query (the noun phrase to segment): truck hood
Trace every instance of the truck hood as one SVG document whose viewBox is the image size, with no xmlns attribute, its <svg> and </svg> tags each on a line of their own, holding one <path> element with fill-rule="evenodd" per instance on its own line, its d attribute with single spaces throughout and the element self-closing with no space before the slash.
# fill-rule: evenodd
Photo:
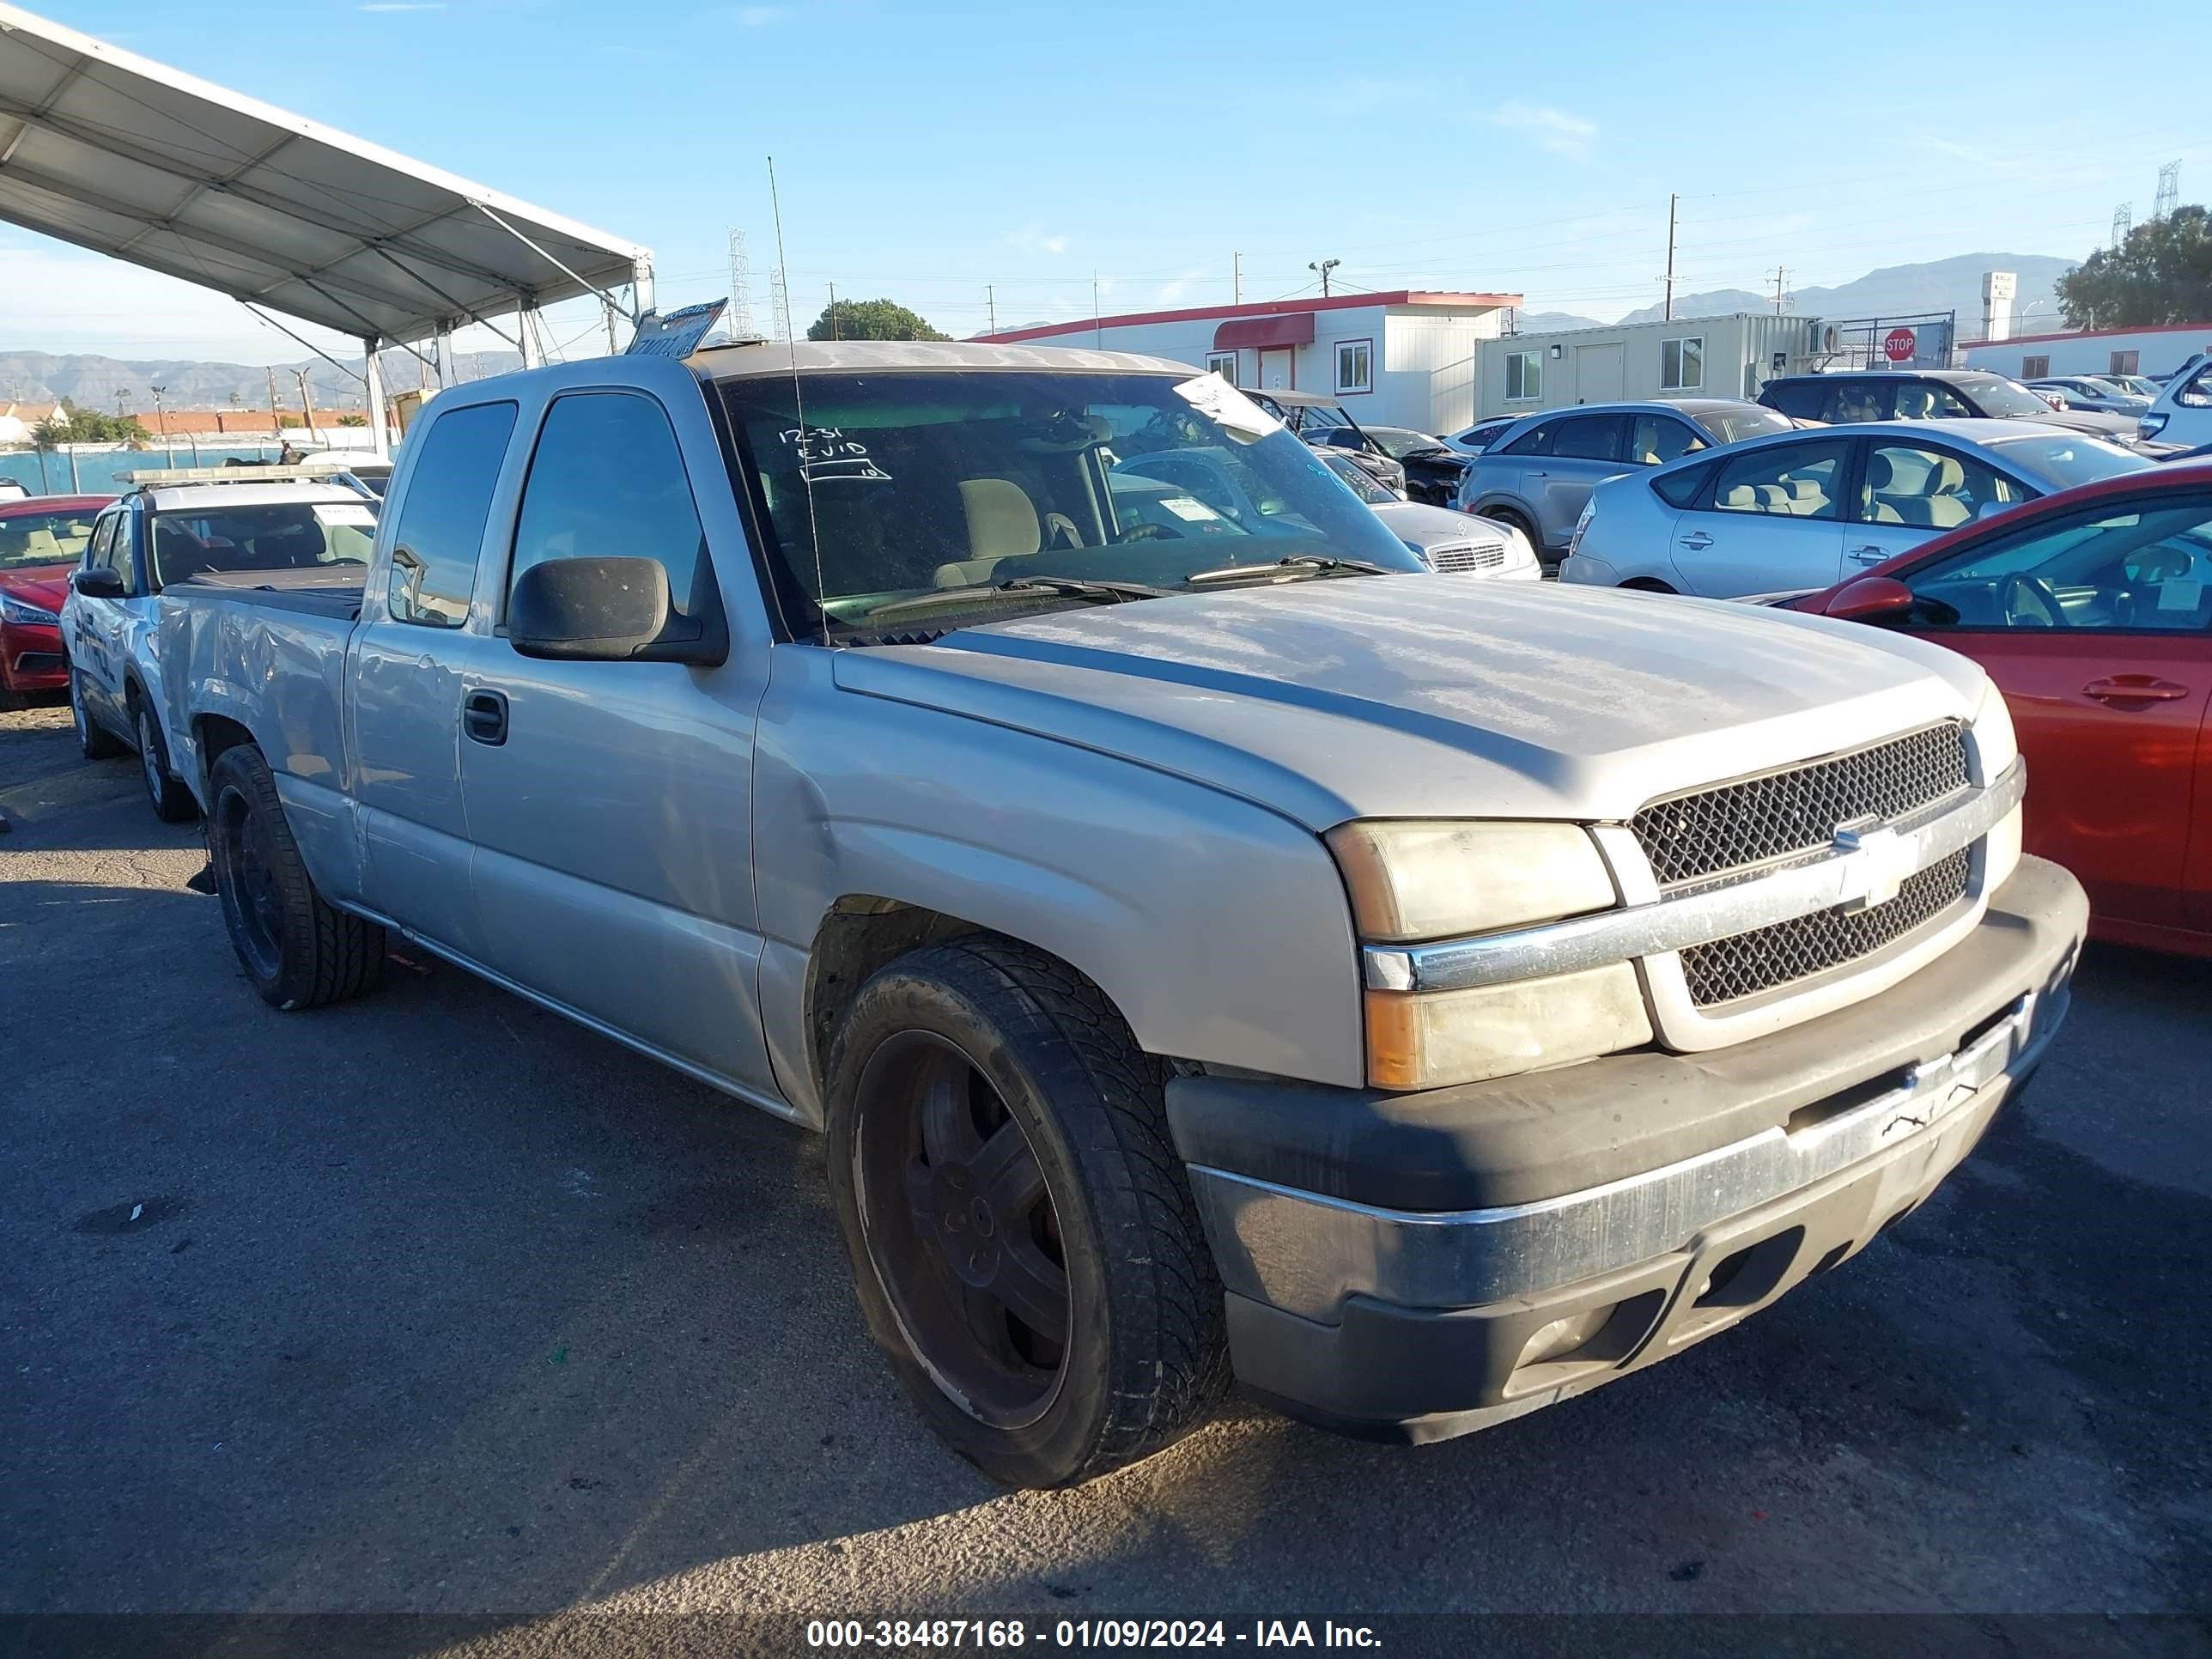
<svg viewBox="0 0 2212 1659">
<path fill-rule="evenodd" d="M 838 652 L 833 671 L 842 689 L 951 712 L 1123 757 L 1262 803 L 1317 830 L 1358 817 L 1625 819 L 1652 797 L 1832 752 L 1945 717 L 1972 718 L 1988 684 L 1978 666 L 1927 643 L 1791 612 L 1627 591 L 1475 584 L 1450 574 L 1339 578 L 1071 611 L 956 631 L 933 643 Z"/>
</svg>

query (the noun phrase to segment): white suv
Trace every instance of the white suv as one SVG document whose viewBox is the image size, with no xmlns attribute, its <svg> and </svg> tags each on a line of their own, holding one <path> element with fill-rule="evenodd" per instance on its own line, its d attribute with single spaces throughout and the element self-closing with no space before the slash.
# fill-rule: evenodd
<svg viewBox="0 0 2212 1659">
<path fill-rule="evenodd" d="M 2160 396 L 2141 420 L 2141 438 L 2191 449 L 2212 443 L 2212 354 L 2199 354 L 2168 380 Z"/>
</svg>

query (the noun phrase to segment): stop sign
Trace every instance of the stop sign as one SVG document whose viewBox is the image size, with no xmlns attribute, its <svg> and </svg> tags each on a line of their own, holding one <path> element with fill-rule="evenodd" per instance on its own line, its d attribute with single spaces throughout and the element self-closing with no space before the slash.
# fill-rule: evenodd
<svg viewBox="0 0 2212 1659">
<path fill-rule="evenodd" d="M 1890 331 L 1884 339 L 1883 347 L 1886 357 L 1893 362 L 1904 362 L 1911 360 L 1917 353 L 1917 334 L 1912 329 L 1899 326 Z"/>
</svg>

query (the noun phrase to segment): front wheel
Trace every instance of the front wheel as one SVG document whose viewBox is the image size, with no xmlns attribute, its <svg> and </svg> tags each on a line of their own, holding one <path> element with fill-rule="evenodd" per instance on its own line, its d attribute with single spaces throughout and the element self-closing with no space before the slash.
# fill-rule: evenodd
<svg viewBox="0 0 2212 1659">
<path fill-rule="evenodd" d="M 173 775 L 158 721 L 143 700 L 137 704 L 135 714 L 142 778 L 155 815 L 164 822 L 181 822 L 193 816 L 198 809 L 186 786 Z"/>
<path fill-rule="evenodd" d="M 980 935 L 932 946 L 894 962 L 866 983 L 840 1028 L 829 1066 L 829 1180 L 866 1322 L 916 1405 L 951 1447 L 1005 1485 L 1044 1488 L 1084 1480 L 1164 1449 L 1205 1418 L 1227 1382 L 1222 1293 L 1165 1121 L 1160 1073 L 1097 988 L 1057 961 L 1012 942 Z"/>
<path fill-rule="evenodd" d="M 210 847 L 228 932 L 246 975 L 264 1000 L 285 1011 L 312 1007 L 364 993 L 380 979 L 386 943 L 384 928 L 333 908 L 316 891 L 289 830 L 272 776 L 259 751 L 243 744 L 222 751 L 210 772 Z"/>
<path fill-rule="evenodd" d="M 70 673 L 69 695 L 73 724 L 82 755 L 88 760 L 110 759 L 124 752 L 125 745 L 97 723 L 86 702 L 82 672 L 72 669 Z"/>
</svg>

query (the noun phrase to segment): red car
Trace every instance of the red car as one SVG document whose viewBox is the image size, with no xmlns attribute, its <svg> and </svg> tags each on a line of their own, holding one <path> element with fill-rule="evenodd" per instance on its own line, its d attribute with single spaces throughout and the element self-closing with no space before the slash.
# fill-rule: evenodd
<svg viewBox="0 0 2212 1659">
<path fill-rule="evenodd" d="M 98 513 L 115 498 L 104 495 L 75 495 L 0 501 L 0 706 L 27 692 L 66 689 L 68 682 L 57 618 L 66 595 L 69 572 L 82 556 Z"/>
<path fill-rule="evenodd" d="M 1796 609 L 1913 632 L 1973 658 L 2004 693 L 2030 772 L 2025 825 L 2026 849 L 2071 868 L 2091 896 L 2093 934 L 2119 942 L 2212 957 L 2212 465 L 2168 464 L 2046 496 L 1945 534 L 1826 590 L 1787 601 Z"/>
</svg>

